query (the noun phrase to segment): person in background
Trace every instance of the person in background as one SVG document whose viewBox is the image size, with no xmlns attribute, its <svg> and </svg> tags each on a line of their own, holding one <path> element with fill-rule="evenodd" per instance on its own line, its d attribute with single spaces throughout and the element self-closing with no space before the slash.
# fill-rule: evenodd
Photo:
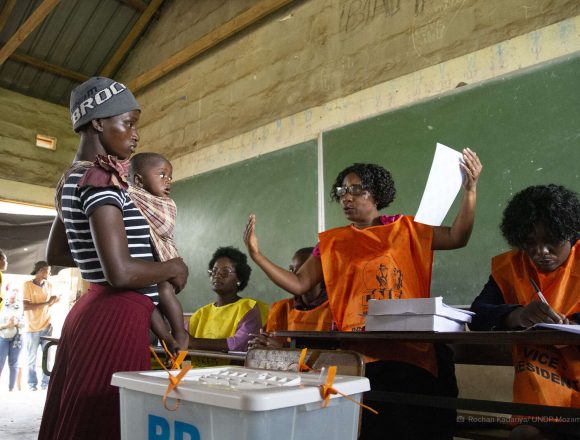
<svg viewBox="0 0 580 440">
<path fill-rule="evenodd" d="M 13 391 L 17 379 L 18 371 L 18 361 L 22 346 L 22 333 L 24 329 L 24 318 L 22 301 L 19 297 L 19 292 L 17 288 L 12 288 L 9 284 L 6 289 L 6 295 L 4 307 L 0 311 L 0 377 L 7 359 L 8 360 L 9 374 L 9 378 L 8 387 L 9 391 Z"/>
<path fill-rule="evenodd" d="M 491 263 L 491 274 L 487 283 L 470 308 L 476 313 L 470 326 L 472 330 L 503 330 L 524 329 L 539 323 L 558 324 L 580 323 L 580 202 L 578 194 L 562 186 L 551 184 L 528 187 L 514 195 L 505 208 L 500 228 L 505 239 L 514 249 L 494 257 Z M 513 402 L 580 408 L 580 346 L 570 346 L 516 345 L 512 352 L 515 372 L 513 390 Z M 519 425 L 511 433 L 511 439 L 556 439 L 580 438 L 580 425 L 576 423 L 544 423 Z M 532 279 L 541 292 L 537 291 Z"/>
<path fill-rule="evenodd" d="M 172 179 L 172 165 L 165 157 L 156 153 L 140 153 L 133 156 L 130 160 L 128 194 L 150 225 L 152 243 L 159 261 L 166 261 L 172 258 L 179 257 L 173 237 L 176 217 L 176 207 L 174 201 L 169 197 Z M 176 295 L 173 286 L 168 282 L 162 282 L 158 287 L 160 308 L 170 324 L 173 341 L 168 345 L 175 348 L 171 351 L 187 350 L 189 342 L 189 336 L 184 327 L 183 309 Z"/>
<path fill-rule="evenodd" d="M 270 336 L 270 332 L 281 331 L 331 331 L 333 321 L 324 284 L 323 282 L 316 285 L 306 294 L 282 300 L 272 304 L 268 316 L 266 331 L 261 331 L 259 335 L 255 335 L 249 342 L 249 348 L 280 348 L 286 345 L 283 339 Z M 290 272 L 296 273 L 312 253 L 314 247 L 306 247 L 296 251 L 292 258 L 289 268 Z"/>
<path fill-rule="evenodd" d="M 23 301 L 26 320 L 26 343 L 28 367 L 28 386 L 31 391 L 36 391 L 38 386 L 37 367 L 37 355 L 39 346 L 43 350 L 48 341 L 42 340 L 41 337 L 52 335 L 52 329 L 50 308 L 58 300 L 58 296 L 52 294 L 52 287 L 48 280 L 50 273 L 50 267 L 46 261 L 37 261 L 31 273 L 34 277 L 33 279 L 25 282 L 23 288 Z M 42 376 L 41 387 L 44 391 L 48 385 L 49 377 L 43 373 Z"/>
<path fill-rule="evenodd" d="M 8 264 L 8 260 L 6 255 L 2 249 L 0 249 L 0 310 L 1 312 L 3 306 L 2 285 L 2 273 L 6 271 Z"/>
<path fill-rule="evenodd" d="M 208 271 L 212 289 L 217 295 L 216 301 L 200 308 L 190 316 L 188 331 L 191 337 L 189 346 L 193 349 L 223 351 L 247 351 L 250 334 L 256 334 L 265 325 L 269 306 L 261 302 L 250 298 L 243 298 L 238 295 L 247 285 L 250 278 L 251 268 L 248 264 L 246 255 L 234 247 L 220 247 L 214 253 L 208 265 Z M 202 366 L 207 361 L 195 358 L 192 362 L 196 366 Z"/>
<path fill-rule="evenodd" d="M 481 162 L 474 151 L 463 149 L 463 160 L 459 165 L 464 174 L 464 191 L 459 211 L 451 227 L 425 225 L 414 222 L 414 217 L 399 214 L 389 216 L 378 213 L 393 201 L 396 193 L 393 179 L 389 171 L 379 165 L 358 163 L 348 167 L 338 173 L 331 189 L 331 198 L 339 203 L 349 225 L 319 233 L 319 242 L 313 254 L 295 275 L 270 261 L 260 250 L 255 232 L 256 224 L 255 214 L 250 215 L 244 235 L 244 240 L 251 258 L 275 284 L 293 294 L 302 295 L 324 280 L 327 289 L 330 307 L 339 331 L 363 331 L 369 299 L 408 298 L 429 297 L 433 255 L 433 251 L 460 248 L 466 245 L 472 232 L 475 216 L 477 182 L 482 169 Z M 368 344 L 357 343 L 342 346 L 362 353 L 366 357 L 365 375 L 369 378 L 372 390 L 452 396 L 457 396 L 457 386 L 449 347 L 418 343 Z M 456 415 L 455 411 L 370 401 L 369 405 L 379 411 L 379 416 L 363 410 L 361 430 L 361 439 L 383 439 L 387 431 L 392 438 L 452 438 Z"/>
<path fill-rule="evenodd" d="M 84 280 L 90 283 L 88 291 L 78 299 L 66 317 L 58 345 L 39 433 L 39 440 L 79 439 L 88 440 L 120 440 L 120 391 L 110 383 L 114 372 L 147 370 L 150 366 L 149 329 L 155 320 L 164 322 L 157 308 L 157 284 L 168 280 L 178 293 L 186 284 L 189 270 L 180 257 L 163 262 L 154 262 L 148 223 L 127 195 L 126 162 L 135 151 L 139 141 L 138 126 L 141 110 L 134 96 L 125 85 L 106 77 L 92 77 L 71 92 L 70 111 L 73 129 L 81 137 L 73 165 L 64 174 L 58 185 L 55 199 L 58 215 L 53 223 L 47 245 L 47 261 L 60 266 L 78 267 Z"/>
</svg>

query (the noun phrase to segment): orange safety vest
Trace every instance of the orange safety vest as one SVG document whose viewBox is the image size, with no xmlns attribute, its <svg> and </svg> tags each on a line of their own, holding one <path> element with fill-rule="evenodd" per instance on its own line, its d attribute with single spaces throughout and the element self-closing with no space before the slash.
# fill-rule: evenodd
<svg viewBox="0 0 580 440">
<path fill-rule="evenodd" d="M 580 407 L 580 346 L 515 345 L 512 352 L 515 371 L 513 393 L 515 402 L 572 407 Z M 530 276 L 534 279 L 552 308 L 568 317 L 580 311 L 580 241 L 572 247 L 570 255 L 564 263 L 554 271 L 546 273 L 538 271 L 529 257 L 523 251 L 514 250 L 492 258 L 492 275 L 502 293 L 505 303 L 526 305 L 533 301 L 537 301 L 538 297 L 529 280 Z"/>
<path fill-rule="evenodd" d="M 286 330 L 291 331 L 330 331 L 333 319 L 328 300 L 316 307 L 310 310 L 298 310 L 294 308 L 294 299 L 289 298 L 272 304 L 269 312 L 267 326 L 267 331 L 282 331 Z"/>
<path fill-rule="evenodd" d="M 322 266 L 331 309 L 339 331 L 363 331 L 368 302 L 371 299 L 425 298 L 430 297 L 430 288 L 433 254 L 431 247 L 433 231 L 432 227 L 414 222 L 412 216 L 403 216 L 390 224 L 358 229 L 351 225 L 319 233 Z M 437 376 L 437 364 L 433 345 L 424 343 L 392 343 L 384 345 L 355 343 L 351 348 L 366 355 L 367 361 L 379 359 L 406 362 L 423 368 Z"/>
</svg>

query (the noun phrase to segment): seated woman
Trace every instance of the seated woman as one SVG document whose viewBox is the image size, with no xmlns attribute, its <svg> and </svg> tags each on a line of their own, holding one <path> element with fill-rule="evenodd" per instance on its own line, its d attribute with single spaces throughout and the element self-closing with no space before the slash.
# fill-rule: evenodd
<svg viewBox="0 0 580 440">
<path fill-rule="evenodd" d="M 470 236 L 474 221 L 476 201 L 476 186 L 482 167 L 477 155 L 469 149 L 463 150 L 464 194 L 459 212 L 451 227 L 434 227 L 415 223 L 413 217 L 401 215 L 389 216 L 379 214 L 379 210 L 388 207 L 395 197 L 395 187 L 390 172 L 376 164 L 354 164 L 341 171 L 337 176 L 331 188 L 331 197 L 340 204 L 349 225 L 319 233 L 319 243 L 313 254 L 294 275 L 272 262 L 260 252 L 255 230 L 256 220 L 254 215 L 250 216 L 244 237 L 250 256 L 275 284 L 293 294 L 302 296 L 323 279 L 326 284 L 330 306 L 338 331 L 360 331 L 364 329 L 364 314 L 367 310 L 369 299 L 429 297 L 433 250 L 459 248 L 465 246 Z M 456 395 L 457 390 L 452 363 L 443 361 L 449 354 L 443 346 L 439 351 L 429 344 L 407 344 L 369 345 L 359 343 L 344 347 L 363 353 L 367 357 L 366 374 L 373 390 L 443 395 Z M 456 412 L 398 404 L 382 404 L 374 401 L 369 404 L 379 410 L 379 416 L 363 411 L 361 439 L 383 439 L 387 431 L 392 438 L 452 438 Z"/>
<path fill-rule="evenodd" d="M 493 258 L 490 278 L 482 291 L 470 307 L 476 314 L 471 325 L 472 330 L 509 329 L 520 329 L 530 327 L 537 323 L 567 324 L 580 322 L 580 244 L 578 240 L 580 228 L 580 202 L 577 194 L 561 186 L 551 184 L 528 187 L 514 196 L 505 209 L 500 227 L 504 237 L 514 249 Z M 514 402 L 573 407 L 580 407 L 580 392 L 578 388 L 580 377 L 580 351 L 579 347 L 529 346 L 518 345 L 513 348 L 513 359 L 515 370 L 513 393 Z M 534 426 L 521 425 L 512 431 L 512 438 L 575 438 L 580 435 L 578 424 L 554 423 Z M 546 299 L 546 304 L 539 297 L 531 281 L 535 282 Z"/>
<path fill-rule="evenodd" d="M 270 336 L 270 332 L 281 331 L 331 331 L 333 320 L 329 305 L 326 289 L 322 281 L 303 295 L 281 300 L 272 304 L 268 316 L 266 332 L 262 332 L 250 340 L 249 348 L 280 348 L 286 345 L 284 339 Z M 289 268 L 290 272 L 296 273 L 312 253 L 314 247 L 308 247 L 297 250 L 292 258 L 292 263 Z"/>
<path fill-rule="evenodd" d="M 190 337 L 189 348 L 203 350 L 228 351 L 247 351 L 250 333 L 258 333 L 265 324 L 267 319 L 268 307 L 265 303 L 249 298 L 242 298 L 237 294 L 246 287 L 250 278 L 251 268 L 247 263 L 247 256 L 236 248 L 230 247 L 220 247 L 215 251 L 208 265 L 208 272 L 210 277 L 212 290 L 217 294 L 217 300 L 197 310 L 190 318 L 188 330 Z M 193 359 L 195 366 L 208 366 L 207 362 L 200 359 Z"/>
</svg>

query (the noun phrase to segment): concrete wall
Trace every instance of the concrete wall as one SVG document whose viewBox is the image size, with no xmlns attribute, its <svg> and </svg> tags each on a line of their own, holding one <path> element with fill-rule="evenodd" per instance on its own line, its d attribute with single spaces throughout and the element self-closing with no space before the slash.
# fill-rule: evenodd
<svg viewBox="0 0 580 440">
<path fill-rule="evenodd" d="M 72 162 L 78 143 L 78 136 L 72 131 L 69 113 L 67 108 L 6 90 L 0 88 L 0 152 L 2 159 L 0 163 L 0 198 L 39 204 L 53 205 L 54 188 L 66 164 Z M 57 137 L 57 147 L 56 151 L 35 147 L 37 133 Z"/>
<path fill-rule="evenodd" d="M 452 89 L 461 81 L 471 83 L 488 79 L 580 50 L 580 2 L 574 0 L 309 0 L 298 0 L 230 39 L 143 90 L 137 96 L 144 110 L 141 120 L 141 151 L 161 151 L 173 160 L 177 180 L 314 138 L 324 130 L 387 111 Z M 0 150 L 5 158 L 0 165 L 0 197 L 52 205 L 52 190 L 60 174 L 72 159 L 78 139 L 71 129 L 67 109 L 0 89 Z M 187 0 L 168 0 L 159 19 L 140 42 L 116 78 L 127 81 L 148 70 L 255 3 L 250 0 L 198 0 L 194 6 Z M 59 137 L 57 153 L 34 148 L 34 137 L 37 131 Z"/>
<path fill-rule="evenodd" d="M 496 46 L 497 56 L 463 64 L 465 78 L 469 82 L 476 80 L 480 70 L 493 67 L 492 76 L 500 74 L 512 55 L 500 46 L 518 36 L 527 35 L 524 58 L 523 63 L 536 62 L 543 40 L 535 38 L 533 32 L 580 13 L 580 3 L 573 0 L 415 0 L 307 0 L 297 1 L 157 82 L 137 96 L 145 110 L 141 120 L 142 145 L 146 149 L 164 152 L 173 159 L 187 158 L 179 177 L 189 176 L 225 164 L 222 159 L 213 160 L 207 149 L 249 133 L 258 144 L 267 138 L 268 148 L 275 149 L 301 141 L 295 138 L 281 143 L 272 135 L 280 132 L 280 126 L 293 124 L 293 136 L 302 137 L 296 119 L 330 103 L 437 65 L 439 77 L 432 83 L 440 92 L 455 86 L 443 63 L 473 54 L 483 49 Z M 166 9 L 162 18 L 141 42 L 120 74 L 123 79 L 130 79 L 152 68 L 162 59 L 193 42 L 209 29 L 207 22 L 217 25 L 232 15 L 234 5 L 245 2 L 204 0 L 197 2 L 194 9 L 188 0 L 174 0 Z M 232 162 L 248 157 L 241 142 L 235 141 L 224 150 Z M 410 100 L 423 98 L 426 84 L 421 78 L 409 77 L 410 85 L 414 90 Z M 195 26 L 184 26 L 196 8 L 213 13 Z M 348 109 L 354 118 L 359 117 L 359 107 Z M 554 37 L 567 40 L 566 34 Z M 317 133 L 309 133 L 309 138 L 315 138 Z M 319 122 L 312 116 L 310 123 Z"/>
</svg>

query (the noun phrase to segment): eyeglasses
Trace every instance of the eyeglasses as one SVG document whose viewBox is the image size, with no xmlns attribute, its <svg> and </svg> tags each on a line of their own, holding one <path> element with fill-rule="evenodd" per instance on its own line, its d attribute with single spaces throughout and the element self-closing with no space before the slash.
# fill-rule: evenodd
<svg viewBox="0 0 580 440">
<path fill-rule="evenodd" d="M 336 186 L 335 190 L 338 197 L 342 197 L 349 193 L 354 196 L 359 196 L 366 192 L 366 188 L 363 185 L 359 184 L 355 184 L 351 186 L 337 187 Z"/>
<path fill-rule="evenodd" d="M 227 277 L 231 275 L 236 273 L 234 269 L 228 268 L 227 267 L 221 269 L 215 268 L 207 271 L 209 276 L 212 277 Z"/>
</svg>

